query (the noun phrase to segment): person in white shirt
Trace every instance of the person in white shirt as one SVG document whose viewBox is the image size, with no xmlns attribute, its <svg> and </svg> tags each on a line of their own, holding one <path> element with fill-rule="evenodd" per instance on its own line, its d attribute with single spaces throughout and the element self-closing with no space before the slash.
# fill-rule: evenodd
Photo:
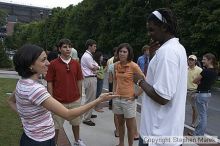
<svg viewBox="0 0 220 146">
<path fill-rule="evenodd" d="M 147 21 L 147 25 L 149 32 L 150 37 L 155 41 L 158 41 L 161 46 L 155 53 L 149 64 L 146 79 L 136 74 L 133 75 L 134 82 L 138 85 L 144 90 L 145 94 L 142 98 L 141 116 L 140 129 L 140 133 L 139 146 L 161 146 L 161 144 L 152 141 L 146 144 L 147 140 L 151 136 L 155 136 L 155 138 L 162 138 L 162 136 L 183 136 L 184 125 L 185 115 L 185 107 L 187 88 L 187 58 L 185 48 L 179 43 L 179 39 L 175 37 L 176 35 L 176 21 L 175 17 L 170 9 L 160 8 L 150 14 Z M 183 143 L 178 141 L 179 142 L 167 143 L 162 144 L 164 146 L 179 146 Z"/>
<path fill-rule="evenodd" d="M 84 78 L 84 87 L 86 96 L 85 99 L 85 104 L 91 102 L 96 99 L 97 81 L 96 75 L 96 71 L 100 68 L 93 58 L 93 54 L 96 50 L 96 41 L 91 39 L 89 39 L 88 41 L 87 39 L 85 46 L 87 50 L 86 51 L 83 55 L 81 59 L 81 67 Z M 91 122 L 91 118 L 95 118 L 98 116 L 96 115 L 92 115 L 92 110 L 94 109 L 91 109 L 91 110 L 84 114 L 84 118 L 83 123 L 90 126 L 95 126 L 95 124 L 92 120 Z"/>
<path fill-rule="evenodd" d="M 77 61 L 79 61 L 78 53 L 76 49 L 75 48 L 71 48 L 71 55 L 70 53 L 71 58 Z"/>
</svg>

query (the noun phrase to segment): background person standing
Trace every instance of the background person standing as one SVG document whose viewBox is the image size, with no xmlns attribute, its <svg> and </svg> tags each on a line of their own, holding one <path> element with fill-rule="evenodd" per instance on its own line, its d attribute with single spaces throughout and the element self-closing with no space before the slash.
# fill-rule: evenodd
<svg viewBox="0 0 220 146">
<path fill-rule="evenodd" d="M 136 131 L 136 118 L 135 120 L 136 114 L 136 102 L 135 98 L 139 96 L 142 92 L 143 91 L 139 88 L 138 92 L 135 92 L 135 84 L 133 83 L 133 79 L 132 77 L 134 73 L 140 74 L 144 79 L 144 75 L 138 65 L 132 61 L 134 56 L 133 52 L 133 48 L 127 43 L 123 43 L 121 44 L 120 44 L 117 50 L 118 59 L 119 61 L 115 63 L 115 78 L 113 86 L 113 92 L 120 96 L 120 97 L 113 100 L 113 113 L 117 115 L 116 116 L 118 121 L 119 137 L 119 146 L 124 146 L 125 126 L 125 122 L 127 128 L 128 142 L 129 146 L 133 145 L 134 136 Z"/>
<path fill-rule="evenodd" d="M 212 54 L 212 53 L 208 53 L 204 55 L 203 56 L 202 62 L 204 67 L 202 71 L 198 77 L 194 79 L 194 83 L 198 84 L 197 92 L 196 97 L 196 105 L 198 110 L 199 118 L 199 122 L 194 131 L 193 135 L 199 136 L 203 136 L 205 133 L 205 132 L 207 125 L 207 118 L 208 102 L 211 97 L 211 88 L 212 86 L 215 82 L 217 78 L 216 60 L 215 55 Z"/>
<path fill-rule="evenodd" d="M 142 51 L 143 55 L 138 58 L 137 63 L 138 65 L 141 69 L 145 76 L 146 76 L 147 72 L 148 65 L 150 60 L 149 52 L 150 46 L 146 45 L 142 47 Z"/>
<path fill-rule="evenodd" d="M 106 69 L 107 67 L 107 72 L 109 69 L 109 67 L 113 64 L 115 59 L 116 59 L 117 55 L 117 47 L 115 47 L 112 49 L 113 55 L 109 60 L 108 58 Z M 113 80 L 112 75 L 108 72 L 108 86 L 109 92 L 112 92 L 113 88 Z M 109 103 L 109 109 L 112 110 L 112 100 L 110 100 Z"/>
<path fill-rule="evenodd" d="M 196 103 L 195 104 L 196 100 L 196 96 L 195 98 L 197 88 L 198 86 L 197 84 L 193 83 L 194 79 L 199 76 L 202 71 L 202 68 L 201 68 L 196 65 L 197 59 L 198 58 L 194 55 L 190 55 L 188 58 L 188 70 L 187 87 L 187 98 L 191 105 L 192 109 L 192 121 L 191 125 L 194 129 L 196 127 L 197 117 L 198 116 L 197 112 Z"/>
<path fill-rule="evenodd" d="M 85 96 L 86 94 L 85 100 L 85 104 L 91 102 L 96 99 L 97 81 L 96 75 L 96 71 L 100 68 L 96 62 L 93 58 L 93 53 L 95 53 L 96 49 L 96 41 L 91 39 L 88 39 L 85 44 L 86 50 L 81 59 L 81 65 L 82 71 L 84 78 L 84 82 Z M 96 115 L 92 115 L 93 109 L 91 109 L 86 113 L 84 114 L 84 118 L 83 123 L 90 126 L 95 126 L 95 124 L 92 120 L 91 122 L 91 118 L 95 118 L 98 116 Z"/>
<path fill-rule="evenodd" d="M 79 59 L 77 50 L 75 48 L 71 48 L 71 55 L 70 53 L 71 58 L 79 62 Z"/>
<path fill-rule="evenodd" d="M 102 63 L 104 63 L 103 59 L 103 55 L 101 51 L 97 51 L 92 55 L 94 55 L 93 57 L 96 62 L 97 62 L 100 67 L 96 72 L 97 78 L 97 83 L 96 98 L 97 98 L 101 95 L 103 87 L 104 78 L 105 74 L 105 67 L 103 66 L 107 66 Z M 100 112 L 105 112 L 102 109 L 101 105 L 97 105 L 95 108 L 95 111 Z"/>
</svg>

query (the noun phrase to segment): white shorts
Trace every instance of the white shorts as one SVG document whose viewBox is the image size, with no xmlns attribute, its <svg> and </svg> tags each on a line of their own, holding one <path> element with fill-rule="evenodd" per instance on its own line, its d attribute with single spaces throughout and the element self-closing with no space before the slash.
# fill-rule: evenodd
<svg viewBox="0 0 220 146">
<path fill-rule="evenodd" d="M 136 100 L 127 100 L 127 98 L 120 97 L 118 98 L 113 99 L 112 110 L 114 114 L 123 115 L 124 115 L 124 118 L 131 118 L 136 117 L 136 106 L 137 108 Z"/>
</svg>

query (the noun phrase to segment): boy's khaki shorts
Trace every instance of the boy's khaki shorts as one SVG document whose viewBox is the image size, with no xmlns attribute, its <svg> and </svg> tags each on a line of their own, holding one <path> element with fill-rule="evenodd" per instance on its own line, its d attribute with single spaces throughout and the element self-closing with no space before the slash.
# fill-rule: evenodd
<svg viewBox="0 0 220 146">
<path fill-rule="evenodd" d="M 63 128 L 64 121 L 64 120 L 66 120 L 61 117 L 57 115 L 53 114 L 52 114 L 55 126 L 55 129 L 58 129 Z M 67 104 L 63 104 L 66 108 L 71 109 L 76 108 L 81 106 L 81 104 L 80 100 L 77 100 L 77 101 Z M 80 125 L 81 119 L 81 117 L 79 116 L 69 121 L 71 125 L 76 126 Z"/>
</svg>

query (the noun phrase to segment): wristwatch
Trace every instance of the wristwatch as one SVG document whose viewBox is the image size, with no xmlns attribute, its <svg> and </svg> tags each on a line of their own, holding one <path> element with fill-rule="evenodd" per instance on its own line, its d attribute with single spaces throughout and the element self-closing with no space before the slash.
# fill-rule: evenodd
<svg viewBox="0 0 220 146">
<path fill-rule="evenodd" d="M 139 86 L 140 86 L 140 83 L 145 79 L 139 79 L 136 84 Z"/>
</svg>

